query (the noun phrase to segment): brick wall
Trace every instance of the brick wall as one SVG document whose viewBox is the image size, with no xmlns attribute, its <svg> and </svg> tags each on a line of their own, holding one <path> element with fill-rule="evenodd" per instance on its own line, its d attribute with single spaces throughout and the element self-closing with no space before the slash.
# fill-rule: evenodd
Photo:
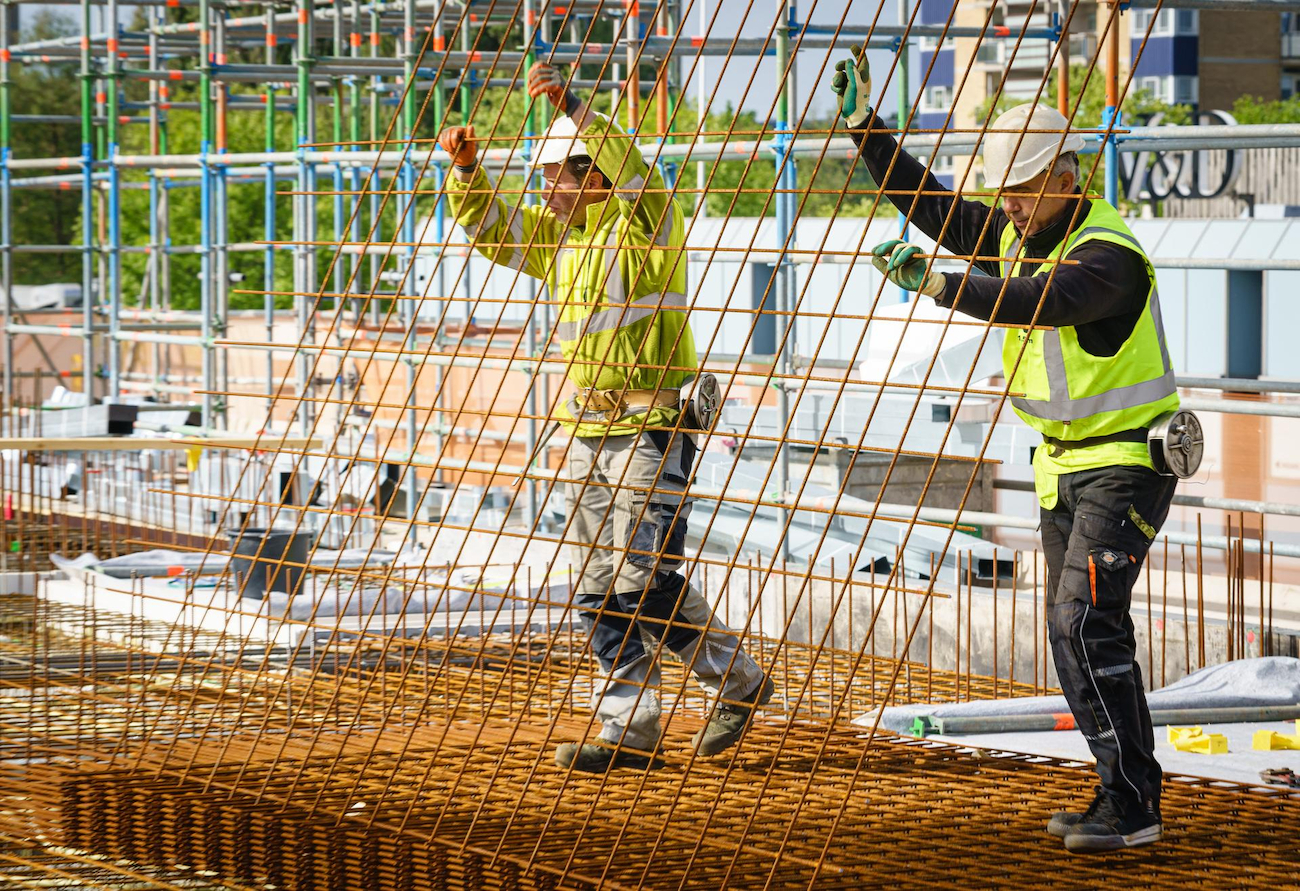
<svg viewBox="0 0 1300 891">
<path fill-rule="evenodd" d="M 1277 12 L 1218 12 L 1202 10 L 1200 14 L 1199 59 L 1199 103 L 1201 108 L 1230 110 L 1236 99 L 1243 95 L 1259 96 L 1266 100 L 1280 99 L 1280 17 Z"/>
</svg>

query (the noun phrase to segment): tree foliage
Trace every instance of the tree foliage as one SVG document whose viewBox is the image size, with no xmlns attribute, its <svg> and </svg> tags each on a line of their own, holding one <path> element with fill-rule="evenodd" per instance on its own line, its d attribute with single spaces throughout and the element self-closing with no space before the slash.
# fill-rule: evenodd
<svg viewBox="0 0 1300 891">
<path fill-rule="evenodd" d="M 1243 125 L 1252 124 L 1295 123 L 1300 122 L 1300 94 L 1283 100 L 1267 101 L 1257 96 L 1246 95 L 1238 98 L 1234 103 L 1231 113 L 1238 123 Z"/>
<path fill-rule="evenodd" d="M 12 191 L 14 244 L 47 245 L 70 245 L 79 242 L 81 208 L 80 192 L 36 188 L 19 188 Z M 47 64 L 11 64 L 11 109 L 18 115 L 77 115 L 79 111 L 79 84 L 74 66 Z M 17 158 L 72 157 L 81 154 L 80 123 L 19 123 L 11 125 L 11 156 Z M 14 253 L 13 258 L 14 282 L 20 284 L 40 284 L 62 281 L 81 281 L 81 261 L 78 253 Z M 69 35 L 72 31 L 64 19 L 42 11 L 30 28 L 24 28 L 24 39 L 43 40 Z"/>
</svg>

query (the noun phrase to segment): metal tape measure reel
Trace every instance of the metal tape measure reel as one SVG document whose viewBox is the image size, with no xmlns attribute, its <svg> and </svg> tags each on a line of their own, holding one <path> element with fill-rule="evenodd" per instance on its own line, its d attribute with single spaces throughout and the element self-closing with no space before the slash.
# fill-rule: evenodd
<svg viewBox="0 0 1300 891">
<path fill-rule="evenodd" d="M 1192 411 L 1180 410 L 1161 415 L 1153 421 L 1148 430 L 1148 443 L 1149 453 L 1156 470 L 1163 475 L 1175 476 L 1180 479 L 1187 479 L 1197 472 L 1204 455 L 1204 434 L 1199 420 Z"/>
<path fill-rule="evenodd" d="M 710 373 L 703 373 L 684 385 L 681 391 L 680 409 L 683 413 L 682 426 L 686 430 L 709 431 L 716 420 L 722 405 L 722 394 L 716 376 Z"/>
</svg>

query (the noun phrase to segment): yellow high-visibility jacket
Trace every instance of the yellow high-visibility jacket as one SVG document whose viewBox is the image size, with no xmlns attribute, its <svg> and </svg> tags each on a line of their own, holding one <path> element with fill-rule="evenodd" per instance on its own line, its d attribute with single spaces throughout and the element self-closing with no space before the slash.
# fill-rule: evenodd
<svg viewBox="0 0 1300 891">
<path fill-rule="evenodd" d="M 547 282 L 558 310 L 554 334 L 569 365 L 567 377 L 577 387 L 654 390 L 677 389 L 696 376 L 697 356 L 687 317 L 683 212 L 676 201 L 669 199 L 661 173 L 647 164 L 633 140 L 606 116 L 583 107 L 574 117 L 588 155 L 613 186 L 610 200 L 587 207 L 585 221 L 567 230 L 546 207 L 513 204 L 493 196 L 494 181 L 479 167 L 467 183 L 457 176 L 447 178 L 448 201 L 456 219 L 473 241 L 476 250 L 494 262 Z M 671 426 L 677 422 L 677 407 L 659 407 L 615 422 L 575 421 L 573 399 L 563 398 L 556 417 L 579 436 L 621 435 L 636 432 L 644 421 L 649 427 Z"/>
<path fill-rule="evenodd" d="M 1145 427 L 1160 415 L 1179 408 L 1175 376 L 1163 328 L 1154 270 L 1142 247 L 1116 210 L 1103 200 L 1094 200 L 1084 222 L 1049 253 L 1048 260 L 1069 256 L 1070 251 L 1091 241 L 1104 241 L 1136 250 L 1146 263 L 1148 296 L 1144 310 L 1127 340 L 1113 356 L 1093 356 L 1081 347 L 1073 325 L 1006 336 L 1002 359 L 1012 392 L 1024 394 L 1010 399 L 1014 410 L 1031 428 L 1060 441 L 1079 441 Z M 1050 510 L 1056 503 L 1058 475 L 1117 464 L 1154 468 L 1145 442 L 1109 442 L 1056 453 L 1051 447 L 1038 448 L 1034 454 L 1036 491 L 1041 505 Z M 1009 221 L 1001 235 L 1002 257 L 1019 256 L 1019 238 Z M 1008 275 L 1019 275 L 1021 263 L 1017 260 L 1002 263 Z M 1047 276 L 1053 264 L 1045 261 L 1034 273 Z"/>
</svg>

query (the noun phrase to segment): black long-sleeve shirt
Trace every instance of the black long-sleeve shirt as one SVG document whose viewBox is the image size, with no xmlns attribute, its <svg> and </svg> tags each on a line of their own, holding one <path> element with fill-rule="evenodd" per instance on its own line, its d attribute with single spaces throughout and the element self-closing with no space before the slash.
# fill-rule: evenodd
<svg viewBox="0 0 1300 891">
<path fill-rule="evenodd" d="M 1068 256 L 1078 264 L 1057 266 L 1049 289 L 1047 275 L 1033 276 L 1040 264 L 1024 264 L 1021 275 L 1007 279 L 1003 294 L 1004 274 L 995 261 L 976 261 L 975 266 L 988 276 L 945 273 L 946 288 L 936 302 L 982 319 L 1011 324 L 1031 324 L 1041 301 L 1036 324 L 1055 327 L 1076 326 L 1080 345 L 1093 356 L 1113 356 L 1130 335 L 1144 309 L 1150 285 L 1145 263 L 1136 250 L 1093 240 L 1072 251 Z M 911 211 L 911 222 L 935 240 L 952 212 L 941 245 L 956 255 L 1000 257 L 1000 236 L 1009 220 L 1003 209 L 961 198 L 946 189 L 920 163 L 902 150 L 877 116 L 873 118 L 869 129 L 849 130 L 870 173 L 900 213 Z M 1087 217 L 1089 200 L 1081 195 L 1079 213 L 1071 204 L 1049 225 L 1024 240 L 1024 257 L 1044 258 Z"/>
</svg>

